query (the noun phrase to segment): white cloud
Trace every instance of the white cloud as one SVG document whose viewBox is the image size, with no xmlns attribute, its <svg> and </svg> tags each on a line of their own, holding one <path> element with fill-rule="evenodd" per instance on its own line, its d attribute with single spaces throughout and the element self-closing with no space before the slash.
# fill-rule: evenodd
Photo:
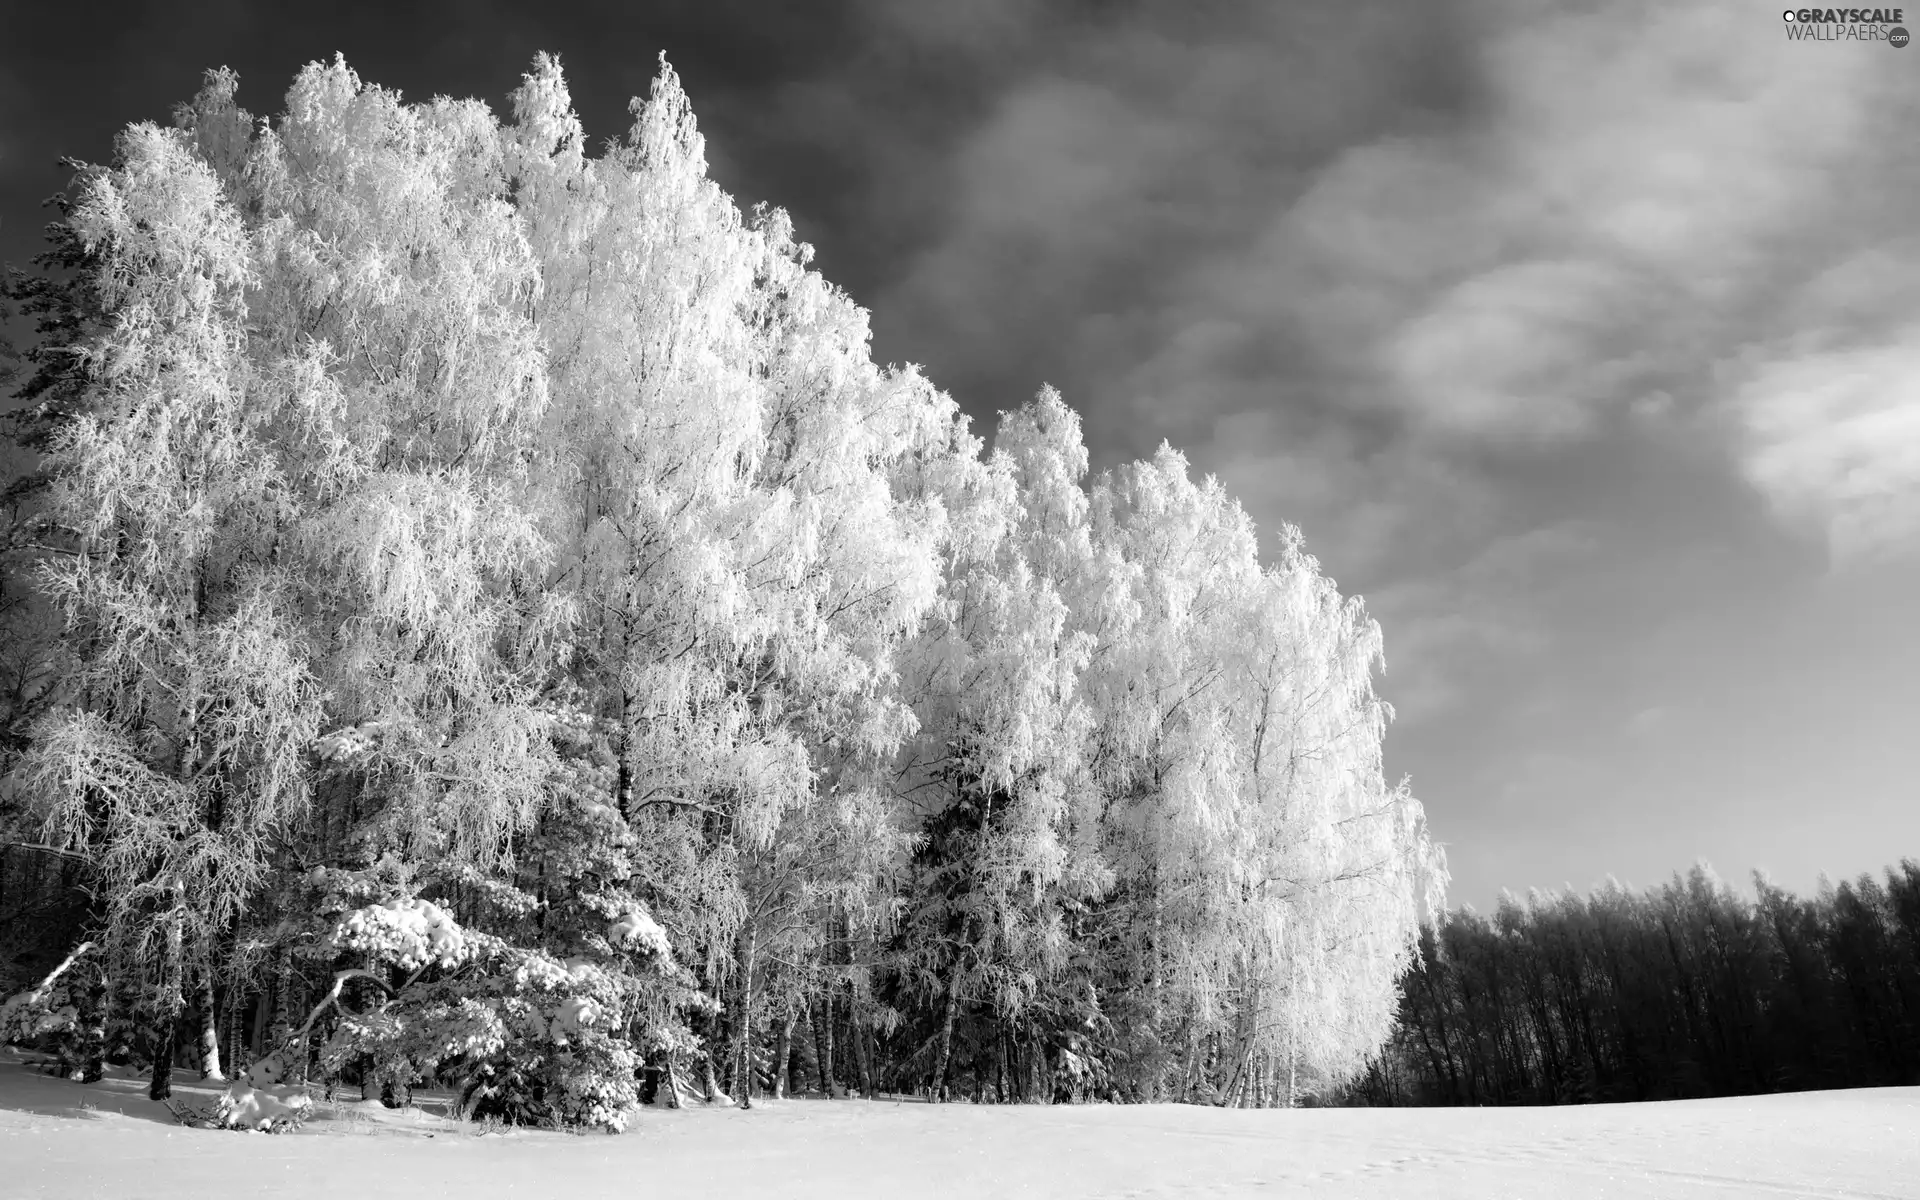
<svg viewBox="0 0 1920 1200">
<path fill-rule="evenodd" d="M 1740 387 L 1732 400 L 1749 441 L 1742 456 L 1746 474 L 1790 520 L 1808 521 L 1825 532 L 1836 555 L 1845 562 L 1920 550 L 1920 323 L 1885 344 L 1766 362 Z"/>
<path fill-rule="evenodd" d="M 1591 407 L 1615 399 L 1629 382 L 1634 363 L 1630 358 L 1612 358 L 1599 343 L 1633 307 L 1634 285 L 1621 269 L 1600 261 L 1537 259 L 1489 269 L 1441 293 L 1427 309 L 1390 334 L 1381 349 L 1382 366 L 1420 418 L 1445 427 L 1483 433 L 1506 430 L 1556 441 L 1583 431 Z"/>
<path fill-rule="evenodd" d="M 1834 220 L 1813 226 L 1808 238 L 1833 262 L 1783 293 L 1769 322 L 1745 348 L 1718 364 L 1723 400 L 1718 415 L 1729 423 L 1743 473 L 1786 521 L 1824 536 L 1837 561 L 1848 564 L 1912 554 L 1920 547 L 1920 236 L 1893 229 L 1912 220 L 1909 203 L 1920 174 L 1909 155 L 1884 171 L 1864 170 Z"/>
</svg>

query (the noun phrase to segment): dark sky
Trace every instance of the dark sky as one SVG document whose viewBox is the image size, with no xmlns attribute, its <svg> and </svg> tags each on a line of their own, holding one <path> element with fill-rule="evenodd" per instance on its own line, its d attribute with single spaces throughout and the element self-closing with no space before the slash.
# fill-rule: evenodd
<svg viewBox="0 0 1920 1200">
<path fill-rule="evenodd" d="M 440 93 L 501 102 L 537 49 L 560 54 L 582 119 L 596 141 L 620 134 L 665 51 L 694 101 L 714 174 L 743 205 L 766 199 L 790 210 L 824 273 L 872 310 L 877 358 L 918 362 L 980 420 L 1052 383 L 1082 412 L 1097 466 L 1149 452 L 1165 437 L 1231 485 L 1265 529 L 1292 520 L 1345 589 L 1362 593 L 1387 630 L 1390 768 L 1410 774 L 1455 868 L 1454 899 L 1486 907 L 1501 888 L 1653 882 L 1703 856 L 1734 880 L 1760 865 L 1795 889 L 1920 853 L 1920 791 L 1908 756 L 1920 719 L 1920 240 L 1915 231 L 1920 52 L 1876 42 L 1788 42 L 1777 10 L 1734 0 L 1027 3 L 1012 0 L 521 5 L 94 5 L 0 2 L 0 257 L 31 254 L 60 155 L 102 160 L 125 122 L 164 119 L 211 65 L 239 71 L 243 105 L 271 114 L 299 66 L 339 51 L 364 78 L 421 100 Z"/>
</svg>

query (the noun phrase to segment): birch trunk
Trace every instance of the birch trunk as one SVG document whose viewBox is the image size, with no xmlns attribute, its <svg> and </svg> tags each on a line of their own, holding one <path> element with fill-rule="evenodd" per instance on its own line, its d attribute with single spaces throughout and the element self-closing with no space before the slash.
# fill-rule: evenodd
<svg viewBox="0 0 1920 1200">
<path fill-rule="evenodd" d="M 211 962 L 203 962 L 200 969 L 199 1008 L 199 1047 L 200 1071 L 203 1079 L 224 1082 L 217 1026 L 216 992 Z"/>
<path fill-rule="evenodd" d="M 757 928 L 750 922 L 746 930 L 742 956 L 741 1008 L 737 1024 L 735 1080 L 740 1106 L 744 1109 L 751 1109 L 755 1078 L 752 1038 L 753 980 L 757 947 Z"/>
<path fill-rule="evenodd" d="M 880 1082 L 876 1068 L 876 1051 L 871 1024 L 864 1021 L 859 1026 L 856 1033 L 862 1056 L 862 1073 L 867 1099 L 872 1100 L 879 1089 Z"/>
<path fill-rule="evenodd" d="M 952 1036 L 957 1008 L 958 969 L 956 969 L 948 982 L 943 1008 L 939 1047 L 933 1083 L 934 1097 L 941 1103 L 947 1102 L 947 1078 L 950 1065 Z"/>
<path fill-rule="evenodd" d="M 846 1003 L 847 1017 L 847 1035 L 848 1050 L 852 1057 L 852 1078 L 864 1096 L 871 1099 L 873 1086 L 869 1049 L 864 1028 L 860 1019 L 860 1006 L 850 984 Z"/>
<path fill-rule="evenodd" d="M 776 1038 L 773 1068 L 773 1081 L 774 1099 L 784 1099 L 789 1089 L 793 1040 L 792 1036 L 797 1017 L 797 1010 L 789 1003 Z"/>
</svg>

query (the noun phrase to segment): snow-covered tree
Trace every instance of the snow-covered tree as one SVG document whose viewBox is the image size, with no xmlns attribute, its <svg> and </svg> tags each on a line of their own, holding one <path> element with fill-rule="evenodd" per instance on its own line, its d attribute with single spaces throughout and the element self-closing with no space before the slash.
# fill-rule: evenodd
<svg viewBox="0 0 1920 1200">
<path fill-rule="evenodd" d="M 1116 1000 L 1126 1001 L 1136 1088 L 1151 1096 L 1170 1084 L 1184 1097 L 1198 1087 L 1237 1089 L 1256 1057 L 1279 1059 L 1292 1079 L 1302 1063 L 1316 1076 L 1335 1080 L 1357 1069 L 1390 1027 L 1393 983 L 1407 962 L 1418 923 L 1442 878 L 1417 801 L 1382 778 L 1380 752 L 1388 711 L 1372 692 L 1380 633 L 1355 602 L 1344 600 L 1302 548 L 1298 532 L 1285 529 L 1276 563 L 1260 566 L 1252 523 L 1214 480 L 1192 482 L 1183 456 L 1165 447 L 1154 459 L 1112 472 L 1093 491 L 1095 585 L 1088 591 L 1087 622 L 1102 638 L 1087 680 L 1090 702 L 1100 717 L 1095 761 L 1108 794 L 1104 833 L 1117 883 L 1103 914 L 1125 952 L 1114 959 Z M 1209 1077 L 1204 1062 L 1229 1064 Z"/>
<path fill-rule="evenodd" d="M 272 838 L 305 810 L 305 754 L 322 718 L 322 692 L 303 622 L 301 576 L 283 549 L 300 518 L 267 427 L 282 406 L 264 397 L 249 359 L 246 296 L 254 275 L 251 242 L 240 213 L 184 133 L 137 125 L 122 135 L 115 167 L 88 180 L 72 221 L 89 250 L 111 328 L 85 348 L 96 401 L 61 431 L 48 456 L 56 480 L 45 502 L 47 520 L 67 534 L 74 552 L 43 558 L 40 581 L 66 624 L 65 642 L 76 666 L 68 690 L 81 701 L 45 719 L 26 765 L 31 788 L 47 799 L 50 836 L 93 855 L 108 904 L 106 933 L 120 961 L 153 962 L 159 1046 L 153 1091 L 165 1096 L 187 955 L 231 924 L 265 882 Z"/>
<path fill-rule="evenodd" d="M 306 605 L 323 645 L 329 728 L 353 727 L 368 736 L 362 753 L 347 756 L 373 823 L 363 832 L 380 847 L 484 862 L 507 853 L 510 834 L 531 822 L 555 765 L 549 734 L 553 645 L 565 628 L 566 609 L 545 587 L 553 552 L 538 517 L 536 434 L 548 404 L 546 351 L 534 319 L 543 281 L 511 203 L 499 128 L 484 105 L 470 100 L 407 105 L 336 62 L 304 69 L 288 94 L 285 118 L 255 134 L 232 186 L 254 213 L 258 283 L 247 299 L 261 389 L 283 394 L 286 420 L 272 429 L 304 518 L 294 549 L 307 567 Z M 232 159 L 246 115 L 228 111 L 217 76 L 188 121 L 211 162 Z"/>
<path fill-rule="evenodd" d="M 1067 602 L 1044 571 L 1065 553 L 1052 543 L 1072 535 L 1056 526 L 1074 521 L 1072 464 L 1048 464 L 1037 426 L 1065 409 L 1050 392 L 1034 406 L 1003 417 L 999 441 L 1007 443 L 959 484 L 943 597 L 908 656 L 905 690 L 914 703 L 919 730 L 904 752 L 896 786 L 921 837 L 910 885 L 905 971 L 940 1011 L 933 1088 L 945 1094 L 955 1021 L 962 1006 L 982 1002 L 998 1017 L 1018 1016 L 1065 957 L 1067 939 L 1057 890 L 1088 882 L 1086 865 L 1072 862 L 1071 819 L 1092 793 L 1084 756 L 1090 721 L 1077 692 L 1093 638 L 1071 627 Z"/>
<path fill-rule="evenodd" d="M 759 210 L 745 217 L 705 173 L 703 144 L 675 75 L 664 69 L 627 140 L 602 159 L 584 160 L 558 66 L 543 58 L 516 97 L 517 165 L 547 285 L 540 316 L 552 354 L 554 407 L 547 434 L 557 449 L 552 517 L 565 557 L 559 585 L 578 599 L 577 670 L 613 729 L 616 807 L 664 849 L 656 888 L 701 890 L 687 899 L 716 980 L 738 971 L 741 1023 L 750 1018 L 761 920 L 787 909 L 784 844 L 808 841 L 811 824 L 840 816 L 870 826 L 854 766 L 889 752 L 911 725 L 892 688 L 895 652 L 936 598 L 944 511 L 915 493 L 918 476 L 957 452 L 955 408 L 913 371 L 879 371 L 869 359 L 866 315 L 814 273 L 783 212 Z M 843 865 L 808 857 L 822 885 Z"/>
<path fill-rule="evenodd" d="M 1411 961 L 1420 925 L 1435 918 L 1445 880 L 1442 859 L 1426 835 L 1422 808 L 1403 784 L 1392 788 L 1385 780 L 1381 755 L 1389 708 L 1373 694 L 1372 676 L 1381 656 L 1381 634 L 1357 599 L 1343 598 L 1309 555 L 1297 529 L 1286 528 L 1277 562 L 1266 568 L 1244 611 L 1230 678 L 1240 697 L 1240 783 L 1253 811 L 1253 872 L 1245 881 L 1236 1073 L 1243 1084 L 1256 1058 L 1284 1070 L 1286 1103 L 1294 1102 L 1302 1071 L 1317 1084 L 1336 1085 L 1354 1075 L 1391 1031 L 1397 1002 L 1395 984 Z"/>
</svg>

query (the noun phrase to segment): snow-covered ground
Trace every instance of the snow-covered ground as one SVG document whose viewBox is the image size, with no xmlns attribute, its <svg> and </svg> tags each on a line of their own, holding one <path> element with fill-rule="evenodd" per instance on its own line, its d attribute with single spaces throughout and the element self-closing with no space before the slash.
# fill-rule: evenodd
<svg viewBox="0 0 1920 1200">
<path fill-rule="evenodd" d="M 860 1100 L 767 1102 L 753 1110 L 647 1111 L 626 1135 L 485 1134 L 426 1112 L 391 1113 L 377 1104 L 326 1106 L 304 1131 L 280 1137 L 179 1128 L 129 1077 L 87 1087 L 36 1075 L 11 1056 L 0 1060 L 0 1197 L 144 1198 L 347 1196 L 360 1200 L 437 1197 L 634 1197 L 662 1194 L 787 1198 L 1090 1197 L 1538 1198 L 1709 1197 L 1920 1198 L 1920 1087 L 1670 1103 L 1533 1109 L 1231 1111 L 1185 1107 L 983 1107 Z M 205 1101 L 214 1090 L 189 1082 L 186 1098 Z"/>
</svg>

